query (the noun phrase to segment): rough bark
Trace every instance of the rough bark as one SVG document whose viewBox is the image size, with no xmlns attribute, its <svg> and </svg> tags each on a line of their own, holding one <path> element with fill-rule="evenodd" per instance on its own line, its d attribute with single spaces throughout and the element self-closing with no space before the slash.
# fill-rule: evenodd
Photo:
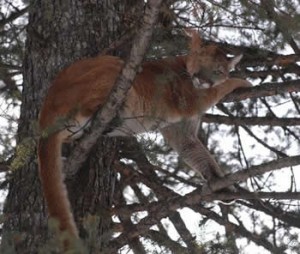
<svg viewBox="0 0 300 254">
<path fill-rule="evenodd" d="M 18 135 L 18 144 L 28 143 L 33 147 L 38 134 L 36 126 L 38 113 L 42 100 L 53 78 L 59 70 L 78 59 L 97 55 L 103 49 L 111 44 L 126 28 L 119 13 L 124 14 L 123 7 L 123 1 L 49 1 L 33 1 L 29 14 L 29 22 L 27 34 L 26 55 L 24 61 L 24 79 L 21 114 Z M 16 253 L 37 253 L 38 245 L 43 244 L 47 238 L 47 212 L 42 197 L 36 162 L 35 148 L 32 148 L 32 152 L 21 166 L 15 169 L 11 176 L 8 195 L 4 210 L 5 218 L 3 230 L 3 246 L 7 244 L 15 245 Z M 111 163 L 114 157 L 114 143 L 110 140 L 100 141 L 100 148 L 95 148 L 90 159 L 68 184 L 70 197 L 73 207 L 76 212 L 75 216 L 78 223 L 82 223 L 87 214 L 96 215 L 99 210 L 99 203 L 103 208 L 111 206 L 115 179 L 115 175 L 112 170 Z M 109 220 L 107 224 L 97 220 L 97 236 L 108 230 Z"/>
</svg>

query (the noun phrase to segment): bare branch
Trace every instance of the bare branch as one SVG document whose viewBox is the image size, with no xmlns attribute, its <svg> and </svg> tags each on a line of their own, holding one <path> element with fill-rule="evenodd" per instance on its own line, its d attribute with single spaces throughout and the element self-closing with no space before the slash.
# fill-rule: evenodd
<svg viewBox="0 0 300 254">
<path fill-rule="evenodd" d="M 300 125 L 300 118 L 280 118 L 268 116 L 264 117 L 241 117 L 225 116 L 221 115 L 205 114 L 206 115 L 202 116 L 202 121 L 208 123 L 214 123 L 230 125 L 255 125 L 276 126 L 296 126 Z"/>
<path fill-rule="evenodd" d="M 210 188 L 214 191 L 216 191 L 225 188 L 238 182 L 244 181 L 249 178 L 252 177 L 264 174 L 264 173 L 280 169 L 286 167 L 290 167 L 295 166 L 300 164 L 300 155 L 296 156 L 283 158 L 265 163 L 257 166 L 252 166 L 251 168 L 244 170 L 228 175 L 228 176 L 221 179 L 217 179 L 212 183 L 210 184 Z"/>
<path fill-rule="evenodd" d="M 257 57 L 250 59 L 251 58 L 244 59 L 240 66 L 244 68 L 246 67 L 250 67 L 265 66 L 270 67 L 275 65 L 282 66 L 280 67 L 288 66 L 295 63 L 300 61 L 300 55 L 298 54 L 294 54 L 286 55 L 276 54 L 273 52 L 259 52 Z M 245 48 L 249 50 L 250 52 L 251 48 Z M 258 56 L 261 55 L 260 57 Z"/>
<path fill-rule="evenodd" d="M 6 18 L 1 19 L 0 22 L 0 28 L 1 28 L 6 24 L 13 21 L 17 18 L 23 15 L 29 10 L 30 6 L 28 6 L 18 11 L 12 13 Z"/>
<path fill-rule="evenodd" d="M 214 193 L 206 195 L 202 195 L 200 188 L 183 197 L 173 193 L 167 198 L 171 200 L 171 196 L 182 204 L 174 209 L 176 210 L 180 208 L 187 207 L 195 205 L 200 202 L 224 201 L 229 200 L 246 200 L 255 201 L 264 199 L 285 200 L 300 200 L 300 192 L 250 192 L 246 191 L 232 192 L 228 192 Z M 155 214 L 158 210 L 166 206 L 165 204 L 166 200 L 162 199 L 159 201 L 146 204 L 134 204 L 123 206 L 115 207 L 112 212 L 113 214 L 117 215 L 121 215 L 125 214 L 128 216 L 135 212 L 146 211 L 150 211 Z M 173 211 L 172 207 L 169 212 Z"/>
<path fill-rule="evenodd" d="M 174 254 L 190 254 L 195 253 L 190 251 L 192 250 L 183 247 L 181 244 L 176 241 L 172 240 L 168 235 L 164 235 L 157 231 L 153 230 L 150 230 L 143 235 L 147 238 L 149 238 L 158 243 L 162 243 L 163 246 L 167 246 Z M 198 251 L 197 253 L 199 253 Z"/>
<path fill-rule="evenodd" d="M 195 206 L 192 208 L 196 211 L 208 217 L 208 218 L 213 220 L 219 224 L 224 226 L 229 232 L 233 232 L 238 235 L 244 237 L 245 237 L 260 246 L 262 246 L 267 249 L 273 253 L 279 253 L 279 249 L 268 241 L 265 237 L 261 236 L 258 234 L 247 230 L 241 222 L 239 224 L 235 224 L 231 222 L 225 220 L 219 215 L 215 212 L 211 210 L 199 205 Z"/>
<path fill-rule="evenodd" d="M 0 62 L 0 69 L 6 69 L 13 70 L 22 71 L 22 66 L 9 64 L 4 63 Z"/>
<path fill-rule="evenodd" d="M 295 92 L 299 92 L 300 90 L 300 80 L 294 80 L 290 81 L 271 83 L 264 83 L 261 85 L 253 87 L 247 88 L 241 88 L 237 89 L 222 99 L 221 102 L 230 102 L 243 100 L 249 98 L 256 98 L 268 96 L 272 96 L 285 93 Z"/>
<path fill-rule="evenodd" d="M 265 0 L 261 0 L 260 5 L 261 3 L 262 8 L 261 9 L 265 11 L 267 14 L 269 19 L 275 23 L 277 28 L 282 34 L 296 53 L 299 54 L 300 52 L 300 50 L 297 44 L 290 31 L 289 27 L 288 22 L 285 22 L 286 17 L 282 17 L 277 14 L 274 9 L 274 2 L 272 1 Z"/>
<path fill-rule="evenodd" d="M 96 115 L 89 133 L 86 134 L 76 146 L 69 158 L 65 168 L 68 175 L 75 175 L 82 163 L 86 160 L 90 150 L 97 140 L 101 135 L 111 121 L 116 117 L 118 109 L 120 108 L 124 101 L 127 93 L 134 79 L 139 66 L 141 63 L 148 47 L 158 15 L 160 6 L 162 1 L 160 0 L 151 0 L 147 2 L 147 7 L 145 12 L 143 25 L 141 27 L 140 31 L 135 38 L 130 54 L 129 58 L 126 62 L 119 77 L 114 86 L 108 100 L 105 105 Z"/>
<path fill-rule="evenodd" d="M 246 180 L 247 178 L 265 173 L 274 170 L 289 166 L 292 166 L 300 164 L 300 156 L 291 157 L 280 159 L 257 166 L 251 167 L 250 169 L 237 172 L 221 179 L 218 179 L 209 183 L 209 186 L 212 192 L 208 194 L 204 195 L 199 188 L 186 195 L 182 196 L 167 189 L 166 187 L 162 186 L 158 189 L 164 189 L 159 192 L 164 194 L 162 201 L 142 205 L 138 204 L 129 205 L 125 208 L 117 207 L 111 211 L 115 214 L 115 212 L 123 214 L 143 210 L 148 212 L 150 215 L 144 218 L 133 228 L 131 232 L 126 232 L 126 236 L 122 235 L 115 239 L 111 243 L 112 245 L 116 244 L 120 247 L 128 241 L 128 237 L 132 238 L 144 233 L 153 225 L 157 224 L 159 220 L 170 215 L 174 211 L 180 208 L 193 206 L 205 201 L 212 201 L 218 199 L 222 200 L 240 198 L 247 198 L 257 200 L 260 198 L 271 198 L 275 196 L 281 199 L 284 199 L 292 197 L 299 200 L 299 193 L 292 194 L 290 193 L 269 193 L 265 192 L 253 193 L 248 192 L 238 193 L 212 193 L 230 186 L 237 182 Z"/>
<path fill-rule="evenodd" d="M 249 208 L 253 209 L 257 211 L 261 211 L 269 215 L 282 221 L 291 226 L 300 228 L 299 214 L 297 214 L 296 210 L 293 214 L 293 212 L 288 212 L 286 209 L 282 208 L 278 205 L 279 206 L 274 206 L 269 203 L 270 202 L 265 202 L 261 200 L 251 200 L 247 202 L 246 201 L 238 200 L 237 202 Z M 291 194 L 293 193 L 288 193 Z M 285 198 L 288 199 L 290 198 Z"/>
<path fill-rule="evenodd" d="M 3 172 L 8 172 L 9 170 L 9 165 L 5 163 L 0 163 L 0 170 L 1 174 Z"/>
</svg>

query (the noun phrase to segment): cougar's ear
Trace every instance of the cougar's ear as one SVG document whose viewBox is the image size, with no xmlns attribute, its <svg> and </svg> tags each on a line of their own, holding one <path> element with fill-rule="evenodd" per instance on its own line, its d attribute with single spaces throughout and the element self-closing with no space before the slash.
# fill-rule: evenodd
<svg viewBox="0 0 300 254">
<path fill-rule="evenodd" d="M 202 48 L 202 40 L 199 34 L 196 30 L 192 29 L 185 29 L 184 31 L 187 36 L 190 37 L 189 47 L 190 51 L 190 54 L 196 53 L 200 53 L 200 52 Z"/>
<path fill-rule="evenodd" d="M 238 63 L 239 63 L 243 56 L 243 54 L 239 54 L 241 55 L 236 56 L 231 59 L 230 58 L 229 66 L 229 70 L 233 70 Z"/>
<path fill-rule="evenodd" d="M 191 77 L 196 73 L 200 70 L 199 69 L 198 65 L 199 65 L 196 58 L 194 56 L 190 54 L 191 55 L 188 55 L 186 63 L 186 68 Z"/>
<path fill-rule="evenodd" d="M 196 30 L 192 29 L 185 29 L 184 31 L 186 35 L 190 38 L 189 45 L 189 52 L 187 58 L 186 66 L 187 70 L 191 76 L 192 76 L 199 71 L 199 60 L 201 53 L 201 52 L 203 49 L 202 40 L 199 34 Z"/>
</svg>

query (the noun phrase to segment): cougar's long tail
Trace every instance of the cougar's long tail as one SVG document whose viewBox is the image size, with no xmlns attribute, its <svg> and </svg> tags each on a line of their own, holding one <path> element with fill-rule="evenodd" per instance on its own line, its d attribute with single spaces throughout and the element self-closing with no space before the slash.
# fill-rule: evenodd
<svg viewBox="0 0 300 254">
<path fill-rule="evenodd" d="M 72 213 L 70 204 L 65 184 L 63 179 L 61 155 L 61 150 L 63 139 L 61 133 L 55 133 L 46 138 L 40 138 L 38 146 L 39 171 L 42 184 L 42 188 L 47 205 L 50 216 L 58 220 L 59 224 L 60 230 L 69 232 L 71 236 L 78 237 L 78 233 Z"/>
</svg>

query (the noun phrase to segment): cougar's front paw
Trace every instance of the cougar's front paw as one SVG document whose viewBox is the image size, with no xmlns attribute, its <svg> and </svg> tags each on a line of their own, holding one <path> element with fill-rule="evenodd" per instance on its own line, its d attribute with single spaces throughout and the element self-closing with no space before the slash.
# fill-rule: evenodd
<svg viewBox="0 0 300 254">
<path fill-rule="evenodd" d="M 243 83 L 241 87 L 252 87 L 253 86 L 252 83 L 248 82 L 250 81 L 244 80 L 243 79 Z"/>
</svg>

